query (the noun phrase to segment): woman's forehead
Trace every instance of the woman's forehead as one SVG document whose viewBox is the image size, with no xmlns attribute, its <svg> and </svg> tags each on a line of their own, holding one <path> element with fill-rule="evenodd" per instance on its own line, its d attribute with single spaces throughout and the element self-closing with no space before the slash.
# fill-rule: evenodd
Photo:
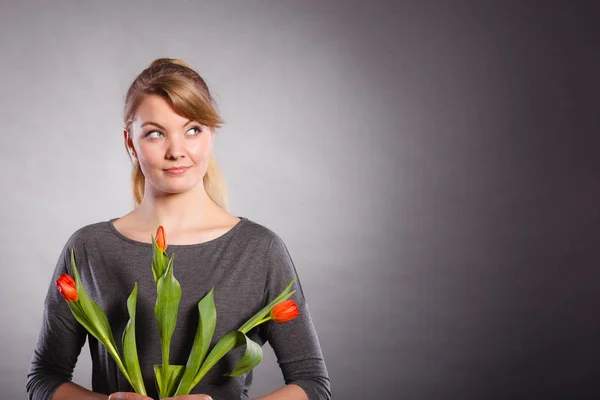
<svg viewBox="0 0 600 400">
<path fill-rule="evenodd" d="M 190 121 L 187 117 L 177 114 L 167 100 L 157 95 L 149 95 L 144 98 L 135 112 L 134 124 L 140 125 L 150 121 L 152 122 L 156 122 L 162 125 L 170 125 L 179 126 Z"/>
</svg>

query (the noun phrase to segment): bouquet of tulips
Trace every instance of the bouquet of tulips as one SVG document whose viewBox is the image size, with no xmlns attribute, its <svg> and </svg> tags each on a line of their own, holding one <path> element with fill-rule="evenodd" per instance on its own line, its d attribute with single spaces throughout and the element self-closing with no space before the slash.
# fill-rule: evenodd
<svg viewBox="0 0 600 400">
<path fill-rule="evenodd" d="M 291 290 L 295 277 L 279 295 L 238 329 L 223 336 L 209 352 L 209 348 L 216 325 L 216 309 L 213 295 L 214 287 L 198 302 L 199 320 L 192 348 L 186 366 L 169 364 L 170 344 L 175 328 L 182 291 L 179 283 L 173 275 L 173 253 L 170 257 L 166 255 L 167 243 L 164 228 L 160 226 L 155 237 L 151 234 L 153 249 L 152 270 L 157 290 L 157 298 L 154 311 L 160 336 L 162 353 L 162 365 L 154 365 L 155 379 L 160 398 L 189 394 L 213 366 L 228 352 L 240 346 L 245 346 L 245 353 L 229 376 L 238 376 L 246 373 L 259 364 L 262 358 L 262 348 L 246 335 L 252 328 L 271 320 L 281 323 L 291 320 L 299 315 L 297 306 L 290 297 L 296 292 Z M 72 277 L 63 273 L 56 282 L 59 292 L 67 302 L 74 317 L 86 330 L 104 345 L 136 393 L 147 395 L 144 385 L 137 353 L 135 333 L 135 321 L 138 286 L 136 282 L 127 302 L 129 320 L 122 335 L 122 345 L 123 355 L 119 354 L 108 319 L 103 311 L 86 293 L 80 279 L 72 249 L 71 258 Z"/>
</svg>

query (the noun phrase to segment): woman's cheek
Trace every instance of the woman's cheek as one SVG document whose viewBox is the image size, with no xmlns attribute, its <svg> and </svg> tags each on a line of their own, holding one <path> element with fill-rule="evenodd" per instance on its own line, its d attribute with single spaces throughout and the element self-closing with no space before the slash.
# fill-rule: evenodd
<svg viewBox="0 0 600 400">
<path fill-rule="evenodd" d="M 193 152 L 195 155 L 201 158 L 205 158 L 209 156 L 210 154 L 211 149 L 211 145 L 210 141 L 203 141 L 200 143 L 198 143 L 198 145 L 194 147 Z"/>
</svg>

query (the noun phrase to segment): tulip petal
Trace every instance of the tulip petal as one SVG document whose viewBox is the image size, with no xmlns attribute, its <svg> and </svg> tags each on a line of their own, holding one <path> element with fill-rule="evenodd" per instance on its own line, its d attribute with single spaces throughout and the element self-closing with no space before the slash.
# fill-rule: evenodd
<svg viewBox="0 0 600 400">
<path fill-rule="evenodd" d="M 282 323 L 287 322 L 299 316 L 298 308 L 293 299 L 288 299 L 277 304 L 271 311 L 271 318 L 278 323 Z"/>
<path fill-rule="evenodd" d="M 165 233 L 164 228 L 163 226 L 159 226 L 157 230 L 156 239 L 157 245 L 162 251 L 166 250 L 167 246 L 166 234 Z"/>
<path fill-rule="evenodd" d="M 154 278 L 155 283 L 157 284 L 159 279 L 163 276 L 167 268 L 168 264 L 168 257 L 164 251 L 159 248 L 155 238 L 152 234 L 151 237 L 153 247 L 152 270 Z"/>
<path fill-rule="evenodd" d="M 67 274 L 61 274 L 56 281 L 56 285 L 59 292 L 63 298 L 68 302 L 73 302 L 78 300 L 78 296 L 74 280 Z"/>
<path fill-rule="evenodd" d="M 199 320 L 195 338 L 186 366 L 185 371 L 182 377 L 177 390 L 175 396 L 187 395 L 193 387 L 191 385 L 192 381 L 198 372 L 207 354 L 214 332 L 216 324 L 216 310 L 214 302 L 213 287 L 210 292 L 198 303 L 199 316 Z"/>
<path fill-rule="evenodd" d="M 125 328 L 122 341 L 123 343 L 123 353 L 124 363 L 132 381 L 132 386 L 136 393 L 146 395 L 145 389 L 138 357 L 136 342 L 135 331 L 136 304 L 137 300 L 138 286 L 137 281 L 127 301 L 127 307 L 130 318 Z"/>
</svg>

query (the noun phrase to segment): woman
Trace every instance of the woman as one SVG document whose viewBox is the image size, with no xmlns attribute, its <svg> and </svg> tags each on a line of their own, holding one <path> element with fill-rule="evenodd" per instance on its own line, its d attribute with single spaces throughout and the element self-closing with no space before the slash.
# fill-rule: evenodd
<svg viewBox="0 0 600 400">
<path fill-rule="evenodd" d="M 221 337 L 237 328 L 280 293 L 297 273 L 285 245 L 279 236 L 267 228 L 246 218 L 233 216 L 227 212 L 225 187 L 212 154 L 215 131 L 222 123 L 206 84 L 200 76 L 183 62 L 175 59 L 157 59 L 134 80 L 126 95 L 124 141 L 133 165 L 132 182 L 136 208 L 125 216 L 89 225 L 77 230 L 67 242 L 59 259 L 46 299 L 42 326 L 28 376 L 27 389 L 30 399 L 117 399 L 143 400 L 149 397 L 129 393 L 131 388 L 104 347 L 93 337 L 87 336 L 93 363 L 92 392 L 70 381 L 78 355 L 86 339 L 86 331 L 74 318 L 53 282 L 60 276 L 70 271 L 70 249 L 74 250 L 81 279 L 89 295 L 106 312 L 115 336 L 119 338 L 128 320 L 126 300 L 136 281 L 139 286 L 136 322 L 138 352 L 147 394 L 156 400 L 153 365 L 161 363 L 160 341 L 154 316 L 156 288 L 151 270 L 152 245 L 150 239 L 159 224 L 168 232 L 168 250 L 174 254 L 174 274 L 183 288 L 176 329 L 172 339 L 170 363 L 177 365 L 186 364 L 198 321 L 197 303 L 213 286 L 217 315 L 217 324 L 211 346 Z M 329 377 L 299 279 L 294 282 L 294 298 L 301 316 L 282 324 L 267 322 L 250 331 L 248 336 L 261 345 L 268 341 L 273 348 L 287 385 L 260 399 L 330 399 Z M 252 371 L 240 377 L 225 376 L 241 358 L 244 349 L 238 348 L 225 356 L 204 378 L 189 395 L 177 399 L 204 400 L 249 399 L 248 393 L 252 380 Z"/>
</svg>

